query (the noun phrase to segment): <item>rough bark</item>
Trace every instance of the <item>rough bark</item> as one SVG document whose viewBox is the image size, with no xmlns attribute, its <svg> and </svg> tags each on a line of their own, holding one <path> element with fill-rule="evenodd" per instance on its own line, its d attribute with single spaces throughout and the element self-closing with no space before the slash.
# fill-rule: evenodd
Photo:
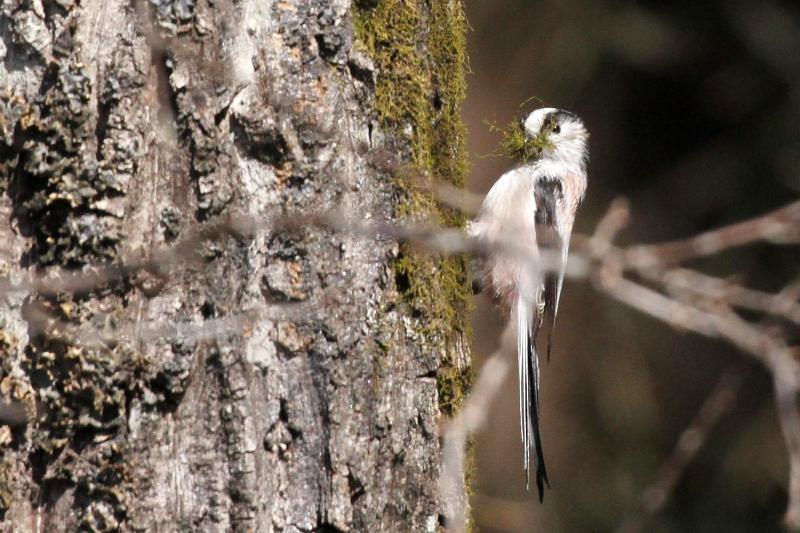
<svg viewBox="0 0 800 533">
<path fill-rule="evenodd" d="M 432 531 L 438 526 L 438 426 L 442 413 L 451 414 L 467 381 L 464 317 L 468 281 L 462 260 L 424 256 L 385 238 L 370 239 L 317 226 L 298 229 L 200 233 L 239 213 L 263 220 L 276 214 L 322 212 L 335 208 L 359 220 L 426 216 L 447 224 L 460 224 L 459 217 L 440 208 L 407 178 L 424 174 L 459 184 L 463 177 L 463 134 L 457 111 L 463 94 L 464 22 L 459 2 L 361 2 L 314 0 L 259 1 L 163 0 L 11 0 L 0 13 L 0 273 L 6 284 L 0 299 L 0 447 L 0 529 L 7 531 Z M 96 286 L 82 291 L 8 290 L 31 274 L 48 280 L 64 270 L 90 272 L 99 265 L 119 267 Z M 257 318 L 205 338 L 196 332 L 255 309 Z M 182 260 L 128 268 L 169 248 L 182 250 Z M 140 333 L 168 324 L 197 326 L 172 329 L 155 339 Z M 83 342 L 89 331 L 104 342 Z"/>
</svg>

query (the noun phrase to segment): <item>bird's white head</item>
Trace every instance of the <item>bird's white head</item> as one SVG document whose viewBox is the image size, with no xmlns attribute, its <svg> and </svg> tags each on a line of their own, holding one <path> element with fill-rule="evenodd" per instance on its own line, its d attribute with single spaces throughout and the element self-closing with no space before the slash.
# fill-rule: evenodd
<svg viewBox="0 0 800 533">
<path fill-rule="evenodd" d="M 580 118 L 571 112 L 554 108 L 540 108 L 530 113 L 523 123 L 526 136 L 540 146 L 542 146 L 541 159 L 547 159 L 570 163 L 577 163 L 584 167 L 588 158 L 588 147 L 587 143 L 589 135 Z"/>
</svg>

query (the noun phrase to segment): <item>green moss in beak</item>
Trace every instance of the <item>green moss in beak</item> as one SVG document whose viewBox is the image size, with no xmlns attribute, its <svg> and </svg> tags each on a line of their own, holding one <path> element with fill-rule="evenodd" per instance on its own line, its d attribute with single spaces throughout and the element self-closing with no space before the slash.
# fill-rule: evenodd
<svg viewBox="0 0 800 533">
<path fill-rule="evenodd" d="M 541 133 L 532 138 L 527 136 L 522 119 L 513 119 L 506 127 L 502 127 L 494 123 L 489 123 L 490 130 L 494 132 L 500 132 L 503 138 L 498 149 L 498 155 L 508 157 L 519 161 L 524 164 L 537 159 L 541 156 L 543 150 L 551 145 L 545 133 Z"/>
</svg>

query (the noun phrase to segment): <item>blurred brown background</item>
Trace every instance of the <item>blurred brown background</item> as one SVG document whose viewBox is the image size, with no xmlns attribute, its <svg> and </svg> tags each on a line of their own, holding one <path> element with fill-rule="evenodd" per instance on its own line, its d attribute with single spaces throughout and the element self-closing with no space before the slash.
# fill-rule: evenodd
<svg viewBox="0 0 800 533">
<path fill-rule="evenodd" d="M 576 232 L 590 232 L 613 198 L 623 194 L 632 202 L 633 224 L 619 237 L 621 243 L 674 239 L 766 212 L 796 199 L 800 190 L 800 12 L 797 2 L 711 0 L 700 2 L 469 0 L 471 74 L 465 112 L 473 161 L 470 189 L 483 194 L 512 162 L 478 155 L 493 152 L 499 139 L 483 123 L 486 119 L 506 124 L 528 97 L 539 97 L 545 105 L 571 110 L 582 116 L 592 135 L 589 192 L 578 218 Z M 515 382 L 508 381 L 505 394 L 492 405 L 489 426 L 477 436 L 478 482 L 473 502 L 476 522 L 482 532 L 571 531 L 614 531 L 637 507 L 639 499 L 721 375 L 732 366 L 746 376 L 735 403 L 684 474 L 662 511 L 647 520 L 644 530 L 660 532 L 712 531 L 739 532 L 779 530 L 786 501 L 787 460 L 766 372 L 728 345 L 681 333 L 597 294 L 588 283 L 566 282 L 551 362 L 543 367 L 543 444 L 552 486 L 541 506 L 534 489 L 526 493 L 522 471 Z M 716 275 L 740 274 L 746 285 L 774 291 L 799 274 L 797 248 L 760 245 L 730 252 L 690 265 Z M 475 357 L 481 362 L 496 345 L 502 323 L 483 296 L 475 313 Z"/>
</svg>

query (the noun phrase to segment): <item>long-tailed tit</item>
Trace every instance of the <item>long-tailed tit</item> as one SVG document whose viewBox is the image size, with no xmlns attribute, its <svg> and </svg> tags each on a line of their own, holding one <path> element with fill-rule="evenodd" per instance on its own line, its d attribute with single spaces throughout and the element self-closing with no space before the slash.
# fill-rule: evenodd
<svg viewBox="0 0 800 533">
<path fill-rule="evenodd" d="M 523 464 L 528 480 L 531 449 L 536 449 L 536 481 L 541 502 L 545 483 L 549 485 L 542 449 L 539 416 L 539 366 L 535 341 L 543 329 L 547 334 L 547 350 L 549 358 L 552 331 L 555 323 L 566 263 L 571 232 L 577 209 L 583 198 L 587 185 L 588 133 L 579 117 L 569 112 L 552 108 L 542 108 L 532 112 L 521 125 L 521 147 L 531 159 L 501 176 L 487 194 L 477 218 L 470 226 L 471 234 L 488 242 L 510 244 L 524 253 L 515 254 L 498 249 L 485 264 L 483 282 L 500 302 L 516 314 L 517 333 L 520 421 L 524 455 Z M 546 255 L 544 264 L 536 259 Z"/>
</svg>

